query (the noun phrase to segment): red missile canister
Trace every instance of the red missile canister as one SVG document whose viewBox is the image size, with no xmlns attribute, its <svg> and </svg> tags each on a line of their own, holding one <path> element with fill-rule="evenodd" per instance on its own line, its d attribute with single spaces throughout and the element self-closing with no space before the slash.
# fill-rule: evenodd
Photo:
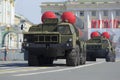
<svg viewBox="0 0 120 80">
<path fill-rule="evenodd" d="M 63 12 L 62 16 L 61 17 L 62 21 L 64 22 L 68 22 L 72 24 L 74 24 L 76 21 L 76 15 L 75 17 L 74 13 L 67 11 L 69 12 Z"/>
<path fill-rule="evenodd" d="M 97 37 L 100 36 L 99 32 L 95 31 L 97 32 L 92 32 L 91 34 L 91 38 Z"/>
<path fill-rule="evenodd" d="M 57 17 L 54 12 L 50 11 L 47 11 L 44 13 L 43 14 L 41 18 L 43 23 L 44 21 L 44 19 L 51 18 L 57 18 Z"/>
<path fill-rule="evenodd" d="M 110 38 L 110 34 L 108 32 L 104 32 L 103 31 L 102 36 L 108 39 Z"/>
</svg>

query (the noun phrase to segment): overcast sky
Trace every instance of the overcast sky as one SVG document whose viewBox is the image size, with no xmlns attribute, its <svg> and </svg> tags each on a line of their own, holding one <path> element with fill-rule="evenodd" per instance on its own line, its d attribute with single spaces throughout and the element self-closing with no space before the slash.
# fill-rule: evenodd
<svg viewBox="0 0 120 80">
<path fill-rule="evenodd" d="M 15 0 L 15 12 L 22 15 L 27 18 L 27 19 L 35 24 L 37 24 L 41 22 L 41 17 L 40 19 L 41 15 L 41 11 L 40 6 L 41 2 L 55 2 L 66 1 L 64 0 Z"/>
</svg>

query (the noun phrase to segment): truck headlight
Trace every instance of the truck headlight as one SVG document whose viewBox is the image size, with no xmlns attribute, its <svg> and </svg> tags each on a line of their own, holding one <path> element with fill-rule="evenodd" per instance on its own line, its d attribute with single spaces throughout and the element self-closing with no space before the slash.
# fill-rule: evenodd
<svg viewBox="0 0 120 80">
<path fill-rule="evenodd" d="M 70 39 L 67 41 L 72 42 L 72 38 L 68 38 Z"/>
<path fill-rule="evenodd" d="M 26 47 L 29 47 L 29 44 L 26 44 Z"/>
<path fill-rule="evenodd" d="M 108 54 L 109 50 L 107 47 L 105 50 Z"/>
<path fill-rule="evenodd" d="M 70 45 L 71 44 L 67 43 L 66 46 L 69 47 Z"/>
<path fill-rule="evenodd" d="M 66 44 L 67 48 L 68 47 L 72 46 L 72 38 L 69 38 Z"/>
<path fill-rule="evenodd" d="M 26 37 L 23 41 L 26 42 L 27 42 L 27 41 Z"/>
</svg>

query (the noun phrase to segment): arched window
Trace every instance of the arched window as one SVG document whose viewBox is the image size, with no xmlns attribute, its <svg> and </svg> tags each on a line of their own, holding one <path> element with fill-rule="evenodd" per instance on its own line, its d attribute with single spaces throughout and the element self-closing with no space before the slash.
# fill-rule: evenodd
<svg viewBox="0 0 120 80">
<path fill-rule="evenodd" d="M 18 48 L 17 47 L 17 37 L 16 33 L 11 32 L 5 35 L 5 38 L 4 41 L 5 39 L 4 43 L 5 41 L 4 45 L 8 47 L 10 49 Z"/>
</svg>

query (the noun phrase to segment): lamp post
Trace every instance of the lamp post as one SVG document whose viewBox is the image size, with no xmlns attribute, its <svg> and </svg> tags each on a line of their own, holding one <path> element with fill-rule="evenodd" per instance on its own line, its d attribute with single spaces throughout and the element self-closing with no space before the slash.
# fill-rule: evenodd
<svg viewBox="0 0 120 80">
<path fill-rule="evenodd" d="M 11 44 L 10 45 L 11 42 L 10 37 L 11 39 L 11 35 L 9 33 L 10 29 L 10 25 L 5 26 L 7 27 L 8 36 L 7 37 L 7 44 L 5 46 L 9 48 Z"/>
<path fill-rule="evenodd" d="M 7 28 L 8 33 L 10 29 L 10 25 L 5 26 L 7 27 Z"/>
</svg>

